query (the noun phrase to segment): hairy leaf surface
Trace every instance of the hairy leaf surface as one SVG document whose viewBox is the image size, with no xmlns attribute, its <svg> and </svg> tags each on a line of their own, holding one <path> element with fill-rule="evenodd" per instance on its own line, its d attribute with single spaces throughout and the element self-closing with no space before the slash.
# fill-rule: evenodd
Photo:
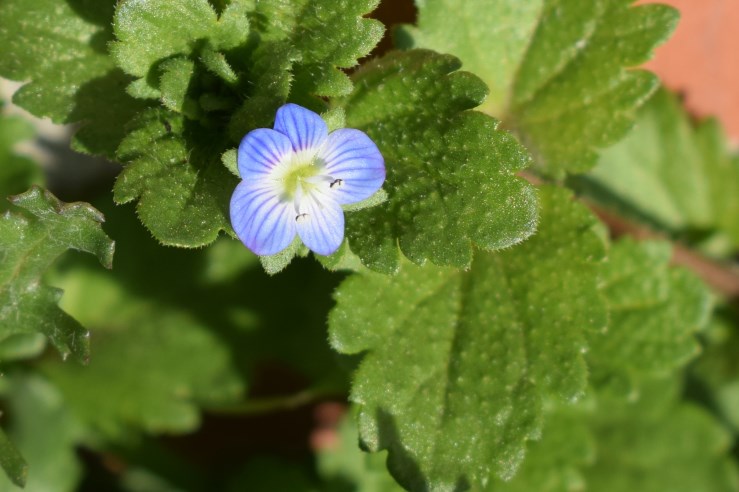
<svg viewBox="0 0 739 492">
<path fill-rule="evenodd" d="M 105 267 L 111 268 L 114 244 L 100 227 L 104 219 L 101 213 L 88 204 L 80 202 L 65 204 L 48 192 L 35 187 L 25 193 L 12 197 L 11 202 L 21 211 L 7 212 L 0 219 L 0 340 L 23 334 L 43 333 L 65 358 L 71 354 L 79 361 L 86 362 L 89 356 L 88 331 L 73 318 L 59 308 L 57 304 L 62 294 L 61 290 L 44 285 L 41 278 L 57 257 L 70 249 L 93 253 Z"/>
<path fill-rule="evenodd" d="M 491 93 L 482 109 L 501 119 L 507 127 L 513 129 L 533 154 L 538 167 L 549 174 L 586 171 L 595 163 L 597 150 L 617 141 L 630 128 L 636 110 L 657 87 L 657 78 L 646 72 L 627 69 L 647 61 L 655 46 L 666 39 L 675 26 L 678 12 L 662 5 L 630 6 L 632 2 L 623 0 L 540 0 L 523 2 L 516 0 L 475 0 L 458 3 L 451 0 L 425 0 L 417 2 L 419 9 L 418 27 L 409 29 L 400 36 L 401 45 L 423 47 L 458 56 L 466 69 L 479 75 L 491 87 Z"/>
<path fill-rule="evenodd" d="M 225 137 L 212 130 L 204 130 L 187 121 L 182 115 L 163 109 L 150 109 L 139 116 L 135 123 L 136 127 L 125 139 L 118 150 L 119 158 L 129 162 L 116 181 L 114 195 L 116 202 L 122 204 L 138 199 L 137 209 L 140 219 L 158 240 L 167 245 L 195 247 L 210 243 L 215 240 L 221 230 L 231 230 L 228 214 L 228 202 L 238 181 L 220 162 L 220 150 L 226 145 Z"/>
<path fill-rule="evenodd" d="M 74 137 L 73 146 L 78 151 L 112 157 L 117 146 L 125 134 L 125 123 L 144 106 L 124 93 L 124 89 L 130 80 L 114 63 L 107 53 L 106 44 L 114 39 L 111 24 L 115 0 L 41 0 L 30 2 L 19 0 L 4 0 L 0 6 L 0 43 L 3 47 L 3 55 L 0 59 L 0 75 L 13 80 L 28 81 L 13 97 L 15 103 L 37 116 L 50 118 L 57 123 L 83 122 L 83 126 Z"/>
<path fill-rule="evenodd" d="M 329 318 L 331 343 L 338 351 L 350 354 L 368 352 L 355 377 L 350 399 L 362 406 L 358 425 L 363 443 L 371 451 L 389 449 L 389 469 L 401 484 L 412 489 L 454 489 L 482 483 L 490 475 L 511 478 L 522 459 L 527 441 L 539 434 L 542 403 L 547 399 L 574 401 L 585 391 L 587 375 L 584 358 L 586 334 L 602 330 L 606 324 L 605 304 L 597 289 L 597 270 L 604 246 L 594 228 L 597 220 L 562 189 L 541 189 L 542 217 L 539 233 L 518 247 L 495 253 L 478 252 L 468 272 L 429 265 L 419 267 L 406 263 L 396 278 L 373 273 L 354 274 L 340 286 L 335 295 L 338 304 Z"/>
<path fill-rule="evenodd" d="M 460 65 L 456 58 L 424 50 L 406 52 L 397 52 L 363 66 L 353 77 L 357 87 L 350 97 L 341 102 L 346 111 L 347 126 L 365 131 L 376 142 L 385 159 L 388 176 L 384 186 L 389 199 L 381 205 L 347 215 L 347 235 L 351 248 L 369 268 L 391 273 L 399 268 L 401 253 L 420 265 L 427 259 L 436 264 L 469 267 L 472 260 L 473 245 L 486 250 L 497 250 L 521 242 L 534 232 L 537 218 L 537 202 L 533 187 L 514 174 L 529 164 L 529 156 L 508 132 L 499 130 L 497 120 L 478 112 L 466 111 L 479 105 L 487 92 L 484 84 L 470 73 L 457 71 Z"/>
</svg>

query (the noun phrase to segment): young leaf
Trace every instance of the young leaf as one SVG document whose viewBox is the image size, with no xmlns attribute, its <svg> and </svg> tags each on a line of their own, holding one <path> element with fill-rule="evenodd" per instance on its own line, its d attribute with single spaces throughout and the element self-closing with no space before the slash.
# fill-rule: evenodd
<svg viewBox="0 0 739 492">
<path fill-rule="evenodd" d="M 514 174 L 529 164 L 529 156 L 509 133 L 497 129 L 498 122 L 491 117 L 468 110 L 480 104 L 486 93 L 485 85 L 471 73 L 455 71 L 461 66 L 456 58 L 422 50 L 397 52 L 363 66 L 353 77 L 358 88 L 340 104 L 346 109 L 347 126 L 365 131 L 377 144 L 385 159 L 388 174 L 384 186 L 389 199 L 381 205 L 347 215 L 347 235 L 351 248 L 367 266 L 378 271 L 393 272 L 400 266 L 400 252 L 419 265 L 427 259 L 438 265 L 449 265 L 468 268 L 472 260 L 473 245 L 485 250 L 497 250 L 521 242 L 534 232 L 537 218 L 534 188 Z"/>
<path fill-rule="evenodd" d="M 228 214 L 228 203 L 238 180 L 221 164 L 221 149 L 226 145 L 225 137 L 217 132 L 197 127 L 187 121 L 182 115 L 163 109 L 150 109 L 141 114 L 135 122 L 135 128 L 125 139 L 118 150 L 119 159 L 129 162 L 117 179 L 114 190 L 115 201 L 120 204 L 138 199 L 137 211 L 140 219 L 157 239 L 164 244 L 185 247 L 196 247 L 211 243 L 221 230 L 231 230 Z"/>
<path fill-rule="evenodd" d="M 621 142 L 603 153 L 597 167 L 586 177 L 591 183 L 591 195 L 615 206 L 622 212 L 669 232 L 685 236 L 696 231 L 706 234 L 716 232 L 729 243 L 728 254 L 739 247 L 739 192 L 739 157 L 728 153 L 728 144 L 717 121 L 709 120 L 695 126 L 675 96 L 662 89 L 641 111 L 636 128 Z"/>
<path fill-rule="evenodd" d="M 169 111 L 153 108 L 141 114 L 129 127 L 132 131 L 122 144 L 117 154 L 118 159 L 129 164 L 116 183 L 115 198 L 120 204 L 139 199 L 138 211 L 143 223 L 163 244 L 187 247 L 198 247 L 212 242 L 221 230 L 232 232 L 228 217 L 229 200 L 237 182 L 220 163 L 220 157 L 254 128 L 271 126 L 276 110 L 288 97 L 314 107 L 326 105 L 314 96 L 338 95 L 324 80 L 349 80 L 337 67 L 351 67 L 376 44 L 383 30 L 378 22 L 360 17 L 377 4 L 376 0 L 333 0 L 329 6 L 325 0 L 292 0 L 288 2 L 254 2 L 243 0 L 230 2 L 219 17 L 206 0 L 125 0 L 116 9 L 116 33 L 118 40 L 112 48 L 117 61 L 124 70 L 140 79 L 128 89 L 141 97 L 158 97 Z M 352 85 L 344 83 L 340 95 L 349 92 Z"/>
<path fill-rule="evenodd" d="M 248 68 L 252 92 L 235 114 L 230 124 L 230 135 L 237 141 L 254 128 L 269 126 L 277 108 L 289 99 L 321 112 L 323 104 L 312 96 L 334 97 L 346 95 L 352 91 L 352 82 L 340 69 L 354 67 L 359 59 L 369 54 L 382 37 L 385 29 L 378 20 L 361 18 L 377 6 L 380 0 L 292 0 L 285 2 L 258 2 L 252 16 L 252 27 L 259 35 L 259 43 L 250 55 Z"/>
<path fill-rule="evenodd" d="M 445 0 L 417 1 L 419 10 L 418 28 L 410 28 L 400 36 L 401 45 L 428 48 L 458 56 L 466 69 L 479 75 L 491 87 L 491 93 L 482 110 L 502 119 L 507 128 L 511 128 L 532 152 L 540 169 L 551 174 L 587 171 L 595 162 L 597 149 L 616 142 L 632 124 L 635 112 L 657 86 L 657 78 L 647 72 L 627 70 L 647 60 L 655 46 L 664 41 L 674 28 L 678 16 L 675 10 L 662 5 L 631 6 L 629 0 L 539 0 L 523 2 L 516 0 L 469 0 L 458 4 Z"/>
<path fill-rule="evenodd" d="M 111 45 L 111 53 L 119 67 L 127 73 L 139 77 L 147 77 L 155 63 L 177 55 L 189 55 L 199 43 L 208 42 L 214 50 L 231 49 L 247 41 L 249 31 L 244 4 L 254 3 L 237 0 L 231 3 L 224 14 L 225 22 L 220 22 L 216 12 L 207 0 L 123 0 L 117 5 L 114 20 L 114 30 L 117 40 Z"/>
<path fill-rule="evenodd" d="M 539 434 L 542 400 L 575 401 L 585 390 L 587 375 L 584 358 L 587 333 L 602 330 L 606 324 L 606 306 L 597 289 L 597 269 L 604 252 L 602 240 L 594 230 L 597 220 L 562 189 L 542 188 L 542 217 L 538 234 L 517 247 L 495 253 L 478 252 L 468 272 L 427 265 L 423 267 L 405 264 L 396 278 L 367 272 L 350 276 L 334 294 L 338 304 L 329 317 L 331 345 L 340 352 L 350 354 L 368 352 L 355 376 L 351 399 L 362 406 L 358 424 L 363 443 L 370 451 L 389 450 L 389 469 L 401 484 L 412 489 L 452 489 L 482 483 L 491 475 L 510 479 L 522 459 L 527 441 Z"/>
<path fill-rule="evenodd" d="M 0 6 L 0 39 L 5 55 L 0 58 L 0 75 L 13 80 L 28 81 L 13 97 L 15 103 L 37 116 L 50 118 L 57 123 L 84 122 L 72 141 L 75 150 L 112 157 L 117 146 L 125 134 L 125 123 L 143 107 L 142 103 L 126 95 L 124 89 L 131 79 L 118 69 L 106 52 L 106 44 L 113 39 L 111 25 L 115 0 L 88 1 L 84 0 L 41 0 L 30 2 L 22 0 L 4 0 Z"/>
<path fill-rule="evenodd" d="M 2 467 L 9 480 L 18 487 L 24 487 L 27 481 L 28 467 L 26 462 L 12 442 L 8 438 L 4 431 L 0 428 L 0 467 Z"/>
<path fill-rule="evenodd" d="M 20 193 L 28 189 L 32 184 L 40 185 L 43 179 L 40 167 L 30 159 L 16 154 L 14 149 L 15 145 L 25 140 L 31 139 L 34 135 L 33 127 L 27 122 L 16 116 L 7 116 L 2 114 L 3 105 L 0 100 L 0 211 L 7 209 L 7 203 L 4 198 L 10 195 Z"/>
<path fill-rule="evenodd" d="M 19 334 L 40 332 L 44 334 L 65 358 L 71 353 L 78 361 L 86 362 L 89 356 L 88 332 L 74 319 L 56 305 L 62 294 L 60 290 L 44 285 L 41 280 L 44 273 L 61 254 L 70 249 L 78 250 L 94 254 L 106 268 L 111 268 L 114 244 L 100 227 L 104 219 L 102 214 L 86 203 L 64 204 L 47 191 L 35 187 L 25 193 L 11 197 L 11 201 L 22 212 L 7 212 L 0 219 L 0 296 L 0 340 Z"/>
<path fill-rule="evenodd" d="M 26 490 L 34 491 L 62 492 L 76 489 L 76 485 L 81 477 L 81 468 L 76 455 L 75 446 L 82 436 L 83 430 L 80 424 L 65 406 L 58 390 L 38 375 L 28 375 L 12 374 L 3 381 L 0 393 L 6 401 L 5 405 L 9 412 L 8 434 L 17 445 L 28 463 Z M 0 491 L 20 490 L 0 478 Z"/>
<path fill-rule="evenodd" d="M 123 440 L 133 431 L 162 432 L 184 432 L 194 430 L 199 425 L 199 406 L 233 401 L 241 395 L 243 386 L 230 359 L 228 347 L 209 328 L 186 311 L 133 295 L 109 276 L 81 269 L 70 272 L 64 282 L 68 296 L 65 307 L 95 331 L 92 340 L 94 355 L 87 367 L 64 365 L 48 359 L 40 369 L 59 388 L 67 404 L 80 419 L 109 438 Z"/>
<path fill-rule="evenodd" d="M 669 244 L 654 242 L 639 243 L 626 239 L 614 244 L 609 253 L 609 260 L 603 267 L 603 290 L 609 306 L 610 320 L 608 331 L 605 335 L 597 335 L 590 338 L 591 348 L 588 359 L 595 377 L 609 382 L 614 388 L 621 385 L 626 392 L 637 390 L 642 379 L 669 375 L 698 354 L 699 346 L 695 334 L 707 321 L 710 304 L 710 293 L 698 278 L 683 269 L 668 267 L 672 249 Z"/>
</svg>

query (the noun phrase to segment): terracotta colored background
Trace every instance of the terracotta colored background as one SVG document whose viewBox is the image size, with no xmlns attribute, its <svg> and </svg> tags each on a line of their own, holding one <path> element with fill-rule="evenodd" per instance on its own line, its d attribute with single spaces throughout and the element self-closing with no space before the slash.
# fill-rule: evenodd
<svg viewBox="0 0 739 492">
<path fill-rule="evenodd" d="M 657 50 L 655 59 L 646 66 L 659 74 L 666 86 L 684 94 L 687 107 L 698 117 L 714 115 L 721 120 L 734 143 L 739 143 L 739 0 L 660 0 L 676 7 L 681 11 L 682 18 L 674 35 L 668 42 Z M 653 0 L 640 3 L 658 3 Z"/>
</svg>

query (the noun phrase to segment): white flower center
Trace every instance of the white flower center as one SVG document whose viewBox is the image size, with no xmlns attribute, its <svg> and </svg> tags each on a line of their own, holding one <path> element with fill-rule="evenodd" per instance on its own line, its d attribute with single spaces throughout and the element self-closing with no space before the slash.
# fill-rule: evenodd
<svg viewBox="0 0 739 492">
<path fill-rule="evenodd" d="M 301 205 L 307 197 L 314 200 L 322 207 L 322 201 L 327 198 L 327 193 L 343 185 L 343 180 L 334 178 L 326 172 L 325 163 L 317 155 L 317 149 L 311 149 L 295 153 L 277 166 L 273 173 L 276 189 L 282 201 L 294 203 L 296 221 L 300 222 L 309 218 L 309 214 L 301 210 Z"/>
</svg>

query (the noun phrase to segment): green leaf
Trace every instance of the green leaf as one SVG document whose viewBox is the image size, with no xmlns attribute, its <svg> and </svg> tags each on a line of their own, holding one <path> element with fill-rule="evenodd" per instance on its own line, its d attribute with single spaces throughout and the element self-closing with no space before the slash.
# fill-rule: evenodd
<svg viewBox="0 0 739 492">
<path fill-rule="evenodd" d="M 222 229 L 233 235 L 228 215 L 229 200 L 237 182 L 221 164 L 220 157 L 225 155 L 233 171 L 233 154 L 225 154 L 250 130 L 271 125 L 277 108 L 290 98 L 319 110 L 326 104 L 315 96 L 336 95 L 326 88 L 324 79 L 345 81 L 341 94 L 351 91 L 347 76 L 336 67 L 351 67 L 374 46 L 383 32 L 380 23 L 360 17 L 376 5 L 376 0 L 335 0 L 329 9 L 324 0 L 293 0 L 289 2 L 254 2 L 243 0 L 230 2 L 219 17 L 206 0 L 128 0 L 118 4 L 114 29 L 119 40 L 111 47 L 116 60 L 125 71 L 139 78 L 128 90 L 139 97 L 157 97 L 169 111 L 154 108 L 144 112 L 127 127 L 131 132 L 118 149 L 117 158 L 128 164 L 115 186 L 115 199 L 119 204 L 139 199 L 138 212 L 142 221 L 162 244 L 186 247 L 198 247 L 212 242 Z"/>
<path fill-rule="evenodd" d="M 135 124 L 135 128 L 123 141 L 118 151 L 119 159 L 129 162 L 115 183 L 114 198 L 119 205 L 138 199 L 137 210 L 140 219 L 157 239 L 164 244 L 183 247 L 196 247 L 208 244 L 215 240 L 221 230 L 231 231 L 228 209 L 230 198 L 238 180 L 221 163 L 222 150 L 227 144 L 225 137 L 212 129 L 206 130 L 187 121 L 182 115 L 162 109 L 150 109 L 140 115 Z"/>
<path fill-rule="evenodd" d="M 124 0 L 117 4 L 114 21 L 114 30 L 117 40 L 111 46 L 110 50 L 117 63 L 126 73 L 139 77 L 147 77 L 154 64 L 176 55 L 190 55 L 199 43 L 209 42 L 214 50 L 231 49 L 247 41 L 249 30 L 244 6 L 253 3 L 239 0 L 232 2 L 223 15 L 224 21 L 220 23 L 216 12 L 207 0 Z"/>
<path fill-rule="evenodd" d="M 0 340 L 19 334 L 43 333 L 65 358 L 71 353 L 79 361 L 86 362 L 89 356 L 88 331 L 73 318 L 59 308 L 57 303 L 63 293 L 59 290 L 42 284 L 42 277 L 57 257 L 69 249 L 73 249 L 94 254 L 106 268 L 111 268 L 114 244 L 100 227 L 104 219 L 101 213 L 88 204 L 80 202 L 65 204 L 48 192 L 35 187 L 25 193 L 12 197 L 11 201 L 22 212 L 8 212 L 0 218 L 0 304 Z"/>
<path fill-rule="evenodd" d="M 270 457 L 257 457 L 243 465 L 238 475 L 231 480 L 224 492 L 241 492 L 247 490 L 258 492 L 279 491 L 314 492 L 321 490 L 312 482 L 306 470 L 296 464 Z"/>
<path fill-rule="evenodd" d="M 735 313 L 724 307 L 714 315 L 705 334 L 705 351 L 692 367 L 693 374 L 703 387 L 703 395 L 707 397 L 710 406 L 718 412 L 724 422 L 733 430 L 735 434 L 739 434 L 739 360 L 736 356 L 739 351 L 739 321 Z"/>
<path fill-rule="evenodd" d="M 15 147 L 18 143 L 33 138 L 34 130 L 31 124 L 16 116 L 7 116 L 2 114 L 3 105 L 0 100 L 0 212 L 8 208 L 4 198 L 10 195 L 21 193 L 32 185 L 41 185 L 43 178 L 40 167 L 30 159 L 15 153 Z"/>
<path fill-rule="evenodd" d="M 534 154 L 538 168 L 550 174 L 587 171 L 595 162 L 597 150 L 618 141 L 632 124 L 635 111 L 657 87 L 657 77 L 642 71 L 626 70 L 647 61 L 655 47 L 669 36 L 677 21 L 677 11 L 663 5 L 630 6 L 630 0 L 595 0 L 587 2 L 568 0 L 539 0 L 523 2 L 516 0 L 474 0 L 458 3 L 448 0 L 418 0 L 419 25 L 400 34 L 401 45 L 423 47 L 458 56 L 467 70 L 479 75 L 492 90 L 482 110 L 500 118 Z"/>
<path fill-rule="evenodd" d="M 350 412 L 341 422 L 337 430 L 338 436 L 338 442 L 334 445 L 318 451 L 317 462 L 318 473 L 326 484 L 325 489 L 329 491 L 382 492 L 400 492 L 404 490 L 394 480 L 385 467 L 386 453 L 365 453 L 360 450 L 358 439 L 358 431 L 354 420 L 357 412 Z"/>
<path fill-rule="evenodd" d="M 541 439 L 530 442 L 525 461 L 514 478 L 508 481 L 492 478 L 486 490 L 498 492 L 566 492 L 588 490 L 582 470 L 587 465 L 592 463 L 595 457 L 595 443 L 585 420 L 586 412 L 582 407 L 589 408 L 593 402 L 586 400 L 587 405 L 579 404 L 574 409 L 559 405 L 545 413 L 544 428 Z"/>
<path fill-rule="evenodd" d="M 593 466 L 584 471 L 589 490 L 604 492 L 628 492 L 637 490 L 641 492 L 735 492 L 739 487 L 739 476 L 735 465 L 726 454 L 732 442 L 728 433 L 708 412 L 693 404 L 678 401 L 674 389 L 665 390 L 664 386 L 676 386 L 669 381 L 651 383 L 636 401 L 602 400 L 601 407 L 592 417 L 589 424 L 597 444 L 597 459 Z"/>
<path fill-rule="evenodd" d="M 5 399 L 10 417 L 8 432 L 28 462 L 28 478 L 25 489 L 31 491 L 63 492 L 75 489 L 81 475 L 81 468 L 74 447 L 81 437 L 84 429 L 65 406 L 59 391 L 38 375 L 25 376 L 13 374 L 4 381 L 0 392 Z M 0 478 L 0 492 L 21 490 Z"/>
<path fill-rule="evenodd" d="M 695 126 L 676 97 L 662 89 L 641 112 L 635 129 L 620 143 L 603 153 L 597 167 L 587 177 L 591 183 L 590 194 L 621 212 L 668 232 L 686 237 L 695 232 L 706 234 L 716 233 L 724 237 L 729 246 L 723 253 L 729 254 L 739 248 L 739 193 L 739 157 L 729 154 L 728 144 L 717 121 L 710 119 Z"/>
<path fill-rule="evenodd" d="M 541 190 L 542 216 L 539 233 L 519 246 L 496 253 L 478 252 L 468 272 L 427 265 L 423 267 L 405 264 L 396 278 L 368 272 L 350 276 L 335 293 L 337 305 L 329 317 L 331 345 L 344 354 L 368 352 L 355 376 L 350 399 L 361 405 L 359 428 L 363 446 L 372 451 L 389 449 L 389 469 L 401 484 L 413 490 L 444 490 L 478 485 L 492 475 L 505 479 L 512 477 L 523 457 L 527 441 L 538 436 L 543 401 L 550 399 L 572 401 L 580 397 L 586 388 L 587 373 L 584 357 L 587 333 L 604 329 L 607 317 L 605 303 L 598 291 L 598 265 L 605 251 L 599 235 L 594 229 L 597 222 L 584 206 L 574 203 L 566 190 L 546 187 Z"/>
<path fill-rule="evenodd" d="M 313 96 L 334 97 L 350 94 L 353 84 L 340 69 L 354 67 L 359 59 L 369 54 L 383 36 L 384 28 L 378 20 L 362 18 L 376 7 L 380 0 L 290 0 L 283 2 L 257 2 L 252 18 L 252 28 L 258 33 L 259 43 L 249 55 L 249 81 L 253 91 L 235 114 L 230 124 L 231 139 L 238 141 L 249 131 L 258 127 L 267 127 L 272 121 L 276 109 L 287 101 L 288 97 L 293 101 L 321 112 L 325 104 Z"/>
<path fill-rule="evenodd" d="M 195 430 L 199 424 L 199 406 L 235 401 L 243 392 L 243 385 L 231 359 L 227 344 L 194 316 L 188 312 L 127 291 L 124 286 L 110 275 L 83 269 L 72 269 L 61 281 L 66 291 L 64 307 L 93 330 L 92 345 L 94 356 L 87 367 L 64 365 L 50 360 L 43 363 L 40 369 L 59 389 L 68 405 L 81 420 L 112 439 L 125 440 L 134 431 L 181 433 Z"/>
<path fill-rule="evenodd" d="M 608 332 L 604 335 L 593 336 L 590 340 L 591 348 L 588 359 L 595 376 L 605 384 L 605 380 L 615 387 L 620 386 L 627 392 L 637 390 L 641 380 L 670 374 L 699 354 L 699 346 L 695 334 L 707 322 L 711 301 L 710 293 L 700 280 L 687 270 L 669 267 L 671 247 L 667 242 L 637 242 L 625 238 L 612 246 L 609 255 L 609 261 L 604 264 L 602 281 L 604 294 L 608 301 L 610 316 Z"/>
<path fill-rule="evenodd" d="M 194 120 L 198 114 L 197 102 L 192 98 L 188 96 L 188 91 L 190 84 L 190 80 L 195 71 L 195 63 L 188 59 L 183 57 L 176 57 L 168 60 L 162 63 L 161 67 L 162 71 L 160 82 L 162 103 L 166 108 L 182 114 Z"/>
<path fill-rule="evenodd" d="M 73 139 L 73 149 L 83 152 L 111 156 L 125 134 L 125 123 L 144 106 L 124 93 L 124 88 L 131 80 L 118 69 L 106 52 L 106 44 L 113 39 L 111 25 L 115 0 L 70 0 L 62 2 L 55 0 L 42 0 L 31 2 L 20 0 L 4 0 L 0 6 L 0 15 L 4 19 L 0 26 L 0 42 L 6 55 L 0 58 L 0 75 L 13 80 L 28 81 L 13 97 L 15 103 L 37 116 L 50 118 L 57 123 L 84 123 Z"/>
<path fill-rule="evenodd" d="M 27 481 L 28 467 L 26 462 L 12 442 L 8 438 L 4 431 L 0 428 L 0 465 L 6 473 L 8 479 L 14 484 L 19 487 L 24 487 Z"/>
<path fill-rule="evenodd" d="M 481 81 L 469 73 L 456 71 L 460 64 L 456 58 L 422 50 L 397 52 L 363 66 L 353 77 L 358 88 L 340 104 L 346 109 L 347 126 L 365 131 L 377 144 L 386 161 L 387 177 L 384 187 L 389 199 L 382 205 L 347 215 L 347 235 L 351 248 L 369 268 L 385 272 L 395 272 L 400 264 L 400 252 L 419 265 L 428 259 L 436 264 L 468 268 L 472 260 L 473 245 L 486 250 L 497 250 L 521 242 L 535 231 L 537 202 L 533 187 L 514 174 L 529 164 L 529 156 L 508 132 L 497 130 L 498 121 L 481 113 L 469 111 L 483 100 L 486 90 Z"/>
</svg>

